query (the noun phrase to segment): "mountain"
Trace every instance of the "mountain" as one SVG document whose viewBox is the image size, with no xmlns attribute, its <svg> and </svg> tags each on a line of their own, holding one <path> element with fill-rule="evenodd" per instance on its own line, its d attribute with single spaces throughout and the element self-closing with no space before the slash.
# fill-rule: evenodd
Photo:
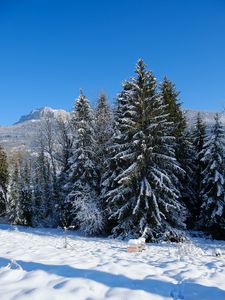
<svg viewBox="0 0 225 300">
<path fill-rule="evenodd" d="M 198 111 L 200 113 L 203 120 L 208 126 L 210 126 L 214 124 L 214 119 L 217 112 L 213 112 L 201 110 L 185 109 L 183 110 L 187 120 L 188 123 L 191 127 L 195 122 Z M 225 112 L 218 112 L 221 121 L 224 127 L 225 127 Z"/>
<path fill-rule="evenodd" d="M 4 146 L 6 150 L 10 152 L 15 151 L 24 151 L 33 152 L 37 146 L 37 139 L 41 129 L 41 121 L 46 118 L 55 119 L 59 117 L 66 118 L 71 114 L 63 110 L 57 110 L 46 107 L 43 108 L 37 109 L 32 110 L 29 114 L 21 117 L 20 120 L 13 125 L 9 126 L 0 126 L 0 144 Z"/>
<path fill-rule="evenodd" d="M 14 124 L 15 125 L 17 125 L 23 123 L 27 121 L 34 121 L 38 120 L 38 121 L 45 118 L 55 118 L 62 117 L 62 118 L 66 117 L 69 113 L 64 110 L 60 109 L 53 109 L 48 107 L 44 107 L 39 109 L 34 109 L 27 115 L 22 116 L 19 120 L 19 121 Z"/>
<path fill-rule="evenodd" d="M 37 139 L 40 129 L 41 121 L 46 118 L 55 119 L 59 117 L 64 118 L 68 118 L 70 115 L 70 113 L 64 110 L 60 110 L 54 109 L 47 107 L 36 109 L 32 110 L 29 114 L 21 117 L 18 122 L 11 126 L 0 126 L 0 143 L 5 147 L 7 151 L 16 151 L 18 150 L 34 152 L 37 145 Z M 214 119 L 216 112 L 213 112 L 188 109 L 183 109 L 189 126 L 191 126 L 194 124 L 197 113 L 200 112 L 203 119 L 209 127 L 214 123 Z M 222 124 L 223 124 L 225 128 L 225 112 L 219 112 Z"/>
</svg>

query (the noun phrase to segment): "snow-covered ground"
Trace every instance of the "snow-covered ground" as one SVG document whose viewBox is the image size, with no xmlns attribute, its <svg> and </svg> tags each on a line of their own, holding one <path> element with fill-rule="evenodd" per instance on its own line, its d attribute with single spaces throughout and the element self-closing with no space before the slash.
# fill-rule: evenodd
<svg viewBox="0 0 225 300">
<path fill-rule="evenodd" d="M 0 300 L 14 299 L 51 300 L 57 299 L 68 300 L 114 299 L 123 300 L 129 299 L 144 300 L 174 299 L 197 300 L 225 300 L 225 242 L 207 240 L 196 238 L 189 242 L 182 244 L 148 244 L 146 250 L 141 253 L 127 253 L 127 243 L 109 239 L 91 238 L 82 237 L 76 233 L 70 233 L 68 237 L 69 248 L 64 249 L 64 236 L 61 229 L 34 229 L 17 226 L 0 225 Z M 217 248 L 221 256 L 214 256 Z"/>
</svg>

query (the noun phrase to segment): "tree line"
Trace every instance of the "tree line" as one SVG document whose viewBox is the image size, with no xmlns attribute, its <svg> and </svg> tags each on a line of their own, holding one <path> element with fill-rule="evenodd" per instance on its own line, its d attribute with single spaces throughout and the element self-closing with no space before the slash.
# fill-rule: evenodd
<svg viewBox="0 0 225 300">
<path fill-rule="evenodd" d="M 0 147 L 0 214 L 6 216 L 11 223 L 32 226 L 54 227 L 59 226 L 81 230 L 88 235 L 108 235 L 125 238 L 142 236 L 151 241 L 165 240 L 178 241 L 185 239 L 185 229 L 198 229 L 206 231 L 216 238 L 225 238 L 225 156 L 224 131 L 217 114 L 214 125 L 208 129 L 198 113 L 193 127 L 189 128 L 182 110 L 179 95 L 174 84 L 166 76 L 160 85 L 153 74 L 140 58 L 137 62 L 134 77 L 124 82 L 113 109 L 109 105 L 105 95 L 100 95 L 96 107 L 92 108 L 82 89 L 69 118 L 46 119 L 42 122 L 41 133 L 37 141 L 38 151 L 31 155 L 19 155 L 15 158 L 10 170 L 7 163 L 7 157 L 4 149 Z"/>
</svg>

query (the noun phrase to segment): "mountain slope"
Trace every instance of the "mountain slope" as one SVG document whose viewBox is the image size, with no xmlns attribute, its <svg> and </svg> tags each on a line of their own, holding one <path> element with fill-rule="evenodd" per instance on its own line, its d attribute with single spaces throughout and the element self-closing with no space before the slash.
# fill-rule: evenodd
<svg viewBox="0 0 225 300">
<path fill-rule="evenodd" d="M 39 109 L 31 110 L 31 113 L 25 116 L 22 116 L 18 122 L 11 126 L 0 126 L 0 143 L 5 147 L 7 151 L 33 151 L 36 143 L 37 138 L 40 132 L 41 121 L 47 118 L 54 119 L 59 117 L 64 118 L 68 117 L 69 113 L 63 110 L 56 110 L 49 108 L 43 108 Z"/>
</svg>

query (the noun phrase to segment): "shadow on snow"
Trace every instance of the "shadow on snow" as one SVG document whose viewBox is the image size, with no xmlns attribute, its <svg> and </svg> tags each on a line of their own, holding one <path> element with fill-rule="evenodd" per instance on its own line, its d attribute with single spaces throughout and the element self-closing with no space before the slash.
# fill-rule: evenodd
<svg viewBox="0 0 225 300">
<path fill-rule="evenodd" d="M 184 282 L 177 285 L 167 282 L 152 278 L 138 279 L 132 279 L 127 277 L 123 275 L 109 273 L 102 271 L 87 269 L 80 269 L 72 267 L 68 265 L 49 265 L 40 263 L 32 262 L 27 262 L 19 260 L 15 262 L 20 265 L 24 271 L 28 272 L 33 271 L 40 270 L 50 274 L 54 274 L 66 278 L 81 278 L 91 280 L 105 285 L 111 288 L 125 288 L 131 290 L 141 290 L 150 293 L 159 295 L 165 297 L 174 297 L 173 294 L 181 293 L 183 297 L 173 299 L 181 299 L 190 300 L 197 299 L 212 300 L 210 299 L 225 300 L 225 291 L 219 288 L 211 286 L 204 286 L 200 284 L 193 282 Z M 0 257 L 0 268 L 5 267 L 10 264 L 10 260 Z"/>
</svg>

